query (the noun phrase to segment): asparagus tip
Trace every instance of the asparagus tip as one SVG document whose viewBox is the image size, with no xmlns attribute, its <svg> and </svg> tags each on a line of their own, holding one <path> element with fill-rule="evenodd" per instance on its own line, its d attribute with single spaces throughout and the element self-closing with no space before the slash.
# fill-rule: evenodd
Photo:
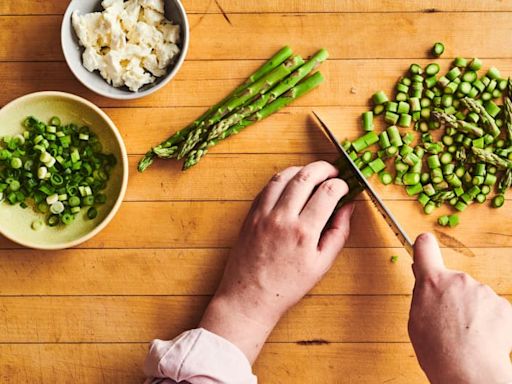
<svg viewBox="0 0 512 384">
<path fill-rule="evenodd" d="M 138 171 L 142 173 L 143 172 L 153 163 L 155 154 L 151 151 L 150 151 L 145 154 L 145 155 L 139 162 L 137 167 Z"/>
</svg>

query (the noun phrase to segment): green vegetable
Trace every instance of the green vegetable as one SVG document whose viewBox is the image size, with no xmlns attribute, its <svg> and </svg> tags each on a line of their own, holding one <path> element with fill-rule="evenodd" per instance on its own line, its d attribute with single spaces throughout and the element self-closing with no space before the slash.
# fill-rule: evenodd
<svg viewBox="0 0 512 384">
<path fill-rule="evenodd" d="M 395 169 L 394 184 L 403 186 L 409 196 L 415 196 L 426 214 L 430 214 L 445 202 L 458 211 L 463 211 L 474 202 L 484 203 L 495 185 L 497 194 L 492 200 L 492 206 L 497 207 L 503 206 L 505 193 L 512 185 L 512 81 L 503 79 L 496 68 L 491 67 L 484 76 L 477 74 L 483 64 L 476 58 L 469 60 L 458 56 L 454 61 L 453 66 L 445 75 L 439 74 L 440 68 L 437 63 L 430 63 L 423 69 L 417 64 L 410 64 L 408 77 L 402 77 L 393 88 L 397 91 L 393 97 L 389 97 L 382 91 L 376 92 L 372 98 L 375 105 L 379 106 L 388 127 L 380 133 L 374 131 L 374 114 L 367 113 L 364 128 L 372 130 L 352 142 L 352 148 L 362 155 L 356 160 L 367 178 L 377 172 L 381 181 L 385 186 L 394 182 L 391 173 L 383 170 L 388 158 Z M 438 220 L 439 224 L 454 227 L 460 222 L 457 215 L 443 215 Z M 441 43 L 436 43 L 434 51 L 439 56 L 444 49 Z M 378 150 L 371 146 L 376 142 L 380 143 Z M 367 140 L 368 133 L 372 133 L 372 140 Z M 415 131 L 406 129 L 412 124 Z M 498 101 L 503 96 L 503 105 Z M 376 151 L 377 157 L 370 154 Z"/>
<path fill-rule="evenodd" d="M 449 219 L 448 215 L 443 215 L 438 218 L 438 224 L 442 226 L 444 226 L 448 225 L 449 221 Z"/>
<path fill-rule="evenodd" d="M 388 97 L 386 95 L 384 91 L 379 91 L 375 93 L 372 98 L 374 103 L 374 104 L 378 105 L 386 103 L 388 101 Z"/>
<path fill-rule="evenodd" d="M 439 42 L 436 42 L 433 47 L 432 50 L 432 54 L 437 57 L 441 56 L 443 54 L 444 50 L 445 49 L 443 44 Z"/>
<path fill-rule="evenodd" d="M 388 185 L 392 183 L 393 179 L 391 174 L 389 172 L 383 171 L 379 173 L 379 177 L 381 181 L 384 185 Z"/>
<path fill-rule="evenodd" d="M 505 199 L 504 195 L 500 194 L 498 194 L 493 198 L 492 203 L 493 207 L 498 208 L 502 207 L 504 205 Z"/>
<path fill-rule="evenodd" d="M 448 225 L 451 227 L 454 227 L 458 225 L 459 223 L 459 216 L 456 214 L 454 214 L 450 216 L 449 217 Z"/>
<path fill-rule="evenodd" d="M 367 111 L 362 114 L 363 129 L 366 131 L 371 131 L 374 129 L 373 122 L 373 112 L 371 111 Z"/>
<path fill-rule="evenodd" d="M 320 74 L 315 73 L 310 78 L 306 78 L 318 65 L 327 59 L 328 55 L 327 51 L 322 49 L 305 62 L 298 56 L 293 56 L 289 48 L 285 47 L 276 54 L 242 84 L 225 98 L 189 125 L 176 133 L 160 144 L 152 149 L 139 161 L 138 169 L 141 173 L 151 165 L 155 157 L 164 158 L 185 158 L 184 170 L 194 165 L 208 152 L 208 148 L 233 135 L 245 128 L 273 113 L 320 84 Z"/>
<path fill-rule="evenodd" d="M 48 226 L 55 226 L 60 223 L 69 224 L 80 211 L 82 202 L 76 195 L 79 190 L 84 192 L 93 202 L 95 196 L 105 196 L 102 192 L 106 187 L 112 169 L 117 162 L 113 155 L 102 153 L 102 146 L 97 136 L 86 126 L 80 127 L 74 124 L 62 124 L 61 119 L 54 115 L 47 124 L 32 117 L 27 117 L 23 122 L 24 131 L 20 135 L 2 138 L 0 142 L 0 200 L 5 197 L 5 202 L 12 205 L 19 204 L 23 209 L 31 205 L 35 211 L 47 216 Z M 36 220 L 31 225 L 34 230 L 42 230 L 41 220 Z"/>
<path fill-rule="evenodd" d="M 321 84 L 325 80 L 320 72 L 315 72 L 314 74 L 304 79 L 288 91 L 266 106 L 262 109 L 223 132 L 220 136 L 212 140 L 200 142 L 195 149 L 191 150 L 184 162 L 183 169 L 185 170 L 196 164 L 208 151 L 208 149 L 226 138 L 236 134 L 247 127 L 269 116 L 288 105 L 295 100 L 309 92 Z M 371 144 L 366 143 L 364 144 L 371 145 L 378 141 L 378 135 L 373 132 L 368 132 L 366 138 Z"/>
<path fill-rule="evenodd" d="M 393 263 L 397 263 L 399 258 L 400 257 L 396 255 L 392 255 L 394 256 L 391 256 L 390 261 Z"/>
</svg>

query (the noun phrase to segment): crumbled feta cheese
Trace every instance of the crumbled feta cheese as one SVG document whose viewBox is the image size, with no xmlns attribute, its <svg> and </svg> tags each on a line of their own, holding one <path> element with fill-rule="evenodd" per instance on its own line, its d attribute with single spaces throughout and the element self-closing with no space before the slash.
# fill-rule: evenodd
<svg viewBox="0 0 512 384">
<path fill-rule="evenodd" d="M 125 2 L 124 11 L 120 13 L 120 21 L 122 25 L 125 30 L 129 30 L 133 28 L 136 24 L 138 20 L 141 9 L 141 7 L 137 0 L 130 0 Z"/>
<path fill-rule="evenodd" d="M 104 64 L 103 57 L 96 52 L 96 50 L 90 47 L 87 47 L 84 51 L 82 55 L 83 63 L 84 67 L 89 71 L 92 72 L 95 70 L 100 70 L 102 69 Z"/>
<path fill-rule="evenodd" d="M 123 7 L 124 0 L 103 0 L 101 4 L 104 9 L 107 10 L 107 9 L 112 7 L 116 8 Z"/>
<path fill-rule="evenodd" d="M 151 55 L 152 49 L 151 47 L 145 47 L 138 45 L 130 43 L 128 43 L 122 53 L 125 59 L 129 59 L 135 56 L 136 57 L 142 58 Z"/>
<path fill-rule="evenodd" d="M 159 26 L 157 25 L 164 21 L 164 15 L 161 13 L 148 8 L 147 8 L 143 10 L 143 13 L 141 19 L 146 23 L 153 26 Z"/>
<path fill-rule="evenodd" d="M 142 7 L 152 9 L 158 12 L 163 13 L 164 13 L 164 5 L 163 0 L 141 0 L 140 2 L 142 6 Z"/>
<path fill-rule="evenodd" d="M 110 31 L 110 48 L 115 50 L 119 50 L 123 49 L 126 45 L 126 36 L 124 32 L 118 19 L 118 15 L 110 14 L 108 13 L 104 15 L 104 20 L 106 28 Z"/>
<path fill-rule="evenodd" d="M 180 38 L 180 27 L 173 24 L 164 17 L 164 4 L 162 0 L 102 0 L 104 11 L 81 15 L 74 11 L 72 17 L 72 23 L 81 45 L 85 47 L 82 57 L 84 67 L 91 72 L 97 70 L 106 81 L 116 87 L 125 86 L 135 92 L 145 85 L 154 82 L 156 77 L 164 76 L 168 67 L 180 50 L 176 44 Z"/>
<path fill-rule="evenodd" d="M 178 25 L 172 25 L 174 24 L 168 22 L 164 22 L 157 26 L 158 29 L 162 32 L 163 36 L 165 42 L 168 42 L 176 44 L 179 40 L 180 32 L 180 26 Z"/>
<path fill-rule="evenodd" d="M 154 48 L 158 44 L 164 41 L 162 33 L 158 30 L 150 25 L 139 21 L 133 29 L 129 32 L 128 37 L 132 43 L 150 47 Z"/>
<path fill-rule="evenodd" d="M 81 45 L 87 47 L 96 45 L 97 41 L 97 31 L 101 22 L 102 18 L 102 14 L 98 12 L 83 15 L 79 15 L 76 10 L 72 15 L 72 20 L 73 26 L 79 39 Z"/>
<path fill-rule="evenodd" d="M 124 73 L 123 74 L 123 80 L 126 86 L 128 86 L 132 91 L 136 91 L 146 84 L 151 83 L 155 80 L 152 76 L 141 67 L 141 61 L 137 58 L 133 58 L 128 64 Z"/>
<path fill-rule="evenodd" d="M 107 9 L 106 7 L 103 13 L 104 15 L 108 14 L 115 18 L 118 18 L 120 14 L 124 11 L 124 3 L 123 1 L 115 0 Z"/>
<path fill-rule="evenodd" d="M 172 60 L 176 55 L 179 51 L 179 48 L 175 44 L 169 43 L 159 43 L 155 49 L 156 54 L 159 64 L 159 68 L 166 68 L 170 63 L 171 65 Z"/>
<path fill-rule="evenodd" d="M 122 74 L 124 71 L 121 65 L 121 61 L 122 57 L 119 52 L 111 50 L 104 56 L 104 65 L 101 71 L 102 76 L 110 83 L 114 86 L 118 87 L 123 85 Z"/>
<path fill-rule="evenodd" d="M 151 72 L 154 76 L 159 77 L 164 75 L 166 71 L 163 69 L 159 68 L 158 60 L 156 56 L 157 55 L 151 54 L 143 58 L 143 64 L 144 68 Z"/>
</svg>

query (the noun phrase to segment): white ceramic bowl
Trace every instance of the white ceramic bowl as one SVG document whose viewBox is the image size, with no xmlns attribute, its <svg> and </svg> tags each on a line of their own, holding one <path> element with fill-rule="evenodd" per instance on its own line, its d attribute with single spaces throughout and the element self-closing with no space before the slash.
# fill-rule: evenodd
<svg viewBox="0 0 512 384">
<path fill-rule="evenodd" d="M 78 39 L 73 28 L 71 20 L 72 13 L 77 10 L 82 14 L 103 10 L 102 9 L 100 0 L 72 0 L 69 5 L 64 15 L 61 27 L 61 44 L 65 59 L 70 69 L 77 79 L 85 86 L 94 92 L 100 95 L 111 98 L 124 100 L 140 98 L 155 92 L 164 86 L 176 75 L 184 61 L 188 50 L 189 40 L 189 25 L 186 13 L 180 1 L 178 0 L 164 0 L 166 18 L 176 24 L 180 25 L 181 33 L 179 46 L 180 52 L 168 69 L 168 72 L 164 76 L 157 78 L 154 83 L 145 85 L 137 92 L 133 92 L 125 87 L 116 88 L 107 83 L 97 71 L 90 72 L 82 65 L 82 57 L 83 47 L 79 45 Z"/>
<path fill-rule="evenodd" d="M 12 206 L 4 202 L 0 202 L 0 234 L 17 243 L 31 248 L 53 250 L 73 247 L 90 239 L 107 226 L 120 207 L 126 191 L 128 179 L 128 159 L 124 143 L 120 134 L 113 122 L 103 111 L 89 101 L 68 93 L 48 91 L 29 94 L 14 100 L 3 107 L 0 111 L 0 137 L 17 134 L 23 131 L 22 123 L 26 117 L 31 115 L 42 121 L 47 121 L 53 116 L 58 116 L 64 124 L 72 123 L 88 125 L 98 137 L 103 147 L 103 152 L 115 155 L 117 163 L 112 170 L 105 191 L 107 202 L 102 205 L 98 206 L 98 216 L 92 220 L 85 218 L 84 212 L 79 213 L 71 225 L 65 226 L 45 227 L 39 231 L 31 230 L 31 224 L 34 220 L 44 218 L 41 214 L 36 212 L 31 206 L 24 209 L 17 205 Z"/>
</svg>

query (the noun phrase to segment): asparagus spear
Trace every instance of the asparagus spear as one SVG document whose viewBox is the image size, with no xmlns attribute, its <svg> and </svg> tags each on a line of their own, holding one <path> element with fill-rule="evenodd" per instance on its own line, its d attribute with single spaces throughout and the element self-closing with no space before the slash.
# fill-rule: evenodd
<svg viewBox="0 0 512 384">
<path fill-rule="evenodd" d="M 243 129 L 269 116 L 310 91 L 322 83 L 324 79 L 320 72 L 317 72 L 300 82 L 288 91 L 259 111 L 255 113 L 248 118 L 241 121 L 220 134 L 220 136 L 212 140 L 203 142 L 189 153 L 183 165 L 183 171 L 195 165 L 207 153 L 209 148 L 217 144 L 222 140 L 228 137 L 238 133 Z"/>
<path fill-rule="evenodd" d="M 500 130 L 496 123 L 494 119 L 485 109 L 482 105 L 478 104 L 475 100 L 465 96 L 462 100 L 463 104 L 471 111 L 476 112 L 480 117 L 485 127 L 493 137 L 499 136 Z"/>
<path fill-rule="evenodd" d="M 299 82 L 320 64 L 328 58 L 328 53 L 325 49 L 321 49 L 314 55 L 303 65 L 298 68 L 285 79 L 268 92 L 260 96 L 252 103 L 236 111 L 213 126 L 208 134 L 207 140 L 213 140 L 230 127 L 263 108 L 268 104 L 272 102 Z"/>
<path fill-rule="evenodd" d="M 458 120 L 455 116 L 442 112 L 436 111 L 432 111 L 432 117 L 444 125 L 447 125 L 456 129 L 464 133 L 473 135 L 479 137 L 483 136 L 483 130 L 477 126 L 468 122 L 462 120 Z"/>
<path fill-rule="evenodd" d="M 495 154 L 476 147 L 471 147 L 474 156 L 478 159 L 484 162 L 495 166 L 502 169 L 512 169 L 512 161 L 499 156 Z"/>
<path fill-rule="evenodd" d="M 191 131 L 201 124 L 206 119 L 219 107 L 233 96 L 238 94 L 244 90 L 250 85 L 264 76 L 280 65 L 292 55 L 291 49 L 286 45 L 274 55 L 257 70 L 243 83 L 221 101 L 210 108 L 197 119 L 186 127 L 174 134 L 166 140 L 148 152 L 139 163 L 138 170 L 142 172 L 150 166 L 154 159 L 155 155 L 165 158 L 175 157 L 177 151 L 176 144 L 182 141 L 188 134 Z"/>
<path fill-rule="evenodd" d="M 508 168 L 506 171 L 503 175 L 498 184 L 498 193 L 500 194 L 504 194 L 512 185 L 512 169 Z"/>
<path fill-rule="evenodd" d="M 508 92 L 507 96 L 504 97 L 505 117 L 507 133 L 507 135 L 509 143 L 512 143 L 512 82 L 510 78 L 509 77 L 507 84 Z"/>
<path fill-rule="evenodd" d="M 234 93 L 244 90 L 248 86 L 261 78 L 270 72 L 281 64 L 286 60 L 292 55 L 292 51 L 290 47 L 286 46 L 281 49 L 273 56 L 268 60 L 257 70 L 242 84 L 236 89 L 235 89 Z M 214 106 L 212 109 L 216 107 Z"/>
<path fill-rule="evenodd" d="M 431 197 L 430 199 L 438 206 L 442 205 L 445 201 L 449 200 L 456 196 L 454 192 L 452 191 L 440 191 Z"/>
<path fill-rule="evenodd" d="M 235 95 L 216 109 L 216 111 L 198 125 L 194 130 L 190 131 L 180 148 L 177 159 L 185 157 L 201 140 L 209 127 L 215 124 L 219 121 L 227 114 L 260 94 L 263 94 L 276 84 L 286 77 L 294 70 L 305 62 L 300 56 L 296 55 L 287 60 L 269 73 L 254 83 L 250 85 L 241 92 Z"/>
</svg>

